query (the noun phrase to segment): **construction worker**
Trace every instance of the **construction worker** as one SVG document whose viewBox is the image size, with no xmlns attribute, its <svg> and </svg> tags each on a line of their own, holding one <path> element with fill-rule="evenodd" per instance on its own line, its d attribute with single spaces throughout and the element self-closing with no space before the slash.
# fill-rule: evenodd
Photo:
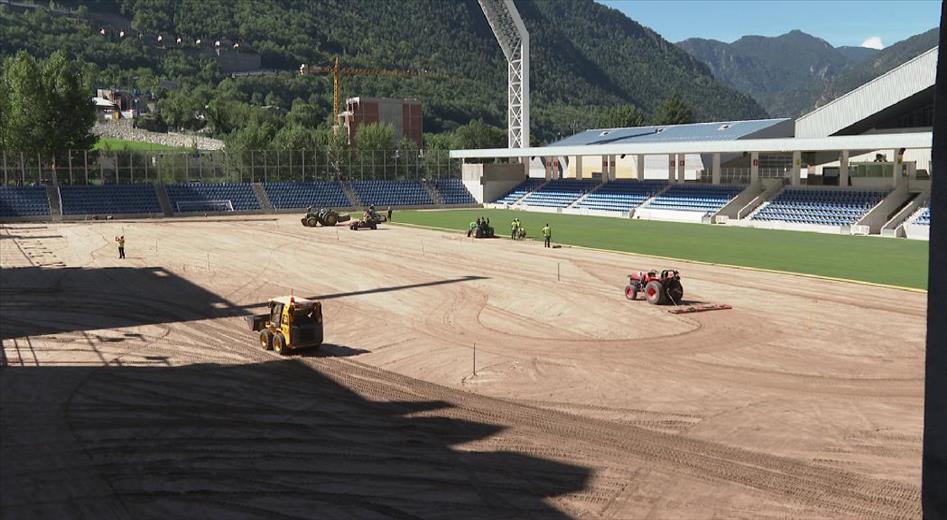
<svg viewBox="0 0 947 520">
<path fill-rule="evenodd" d="M 115 241 L 117 242 L 118 246 L 119 259 L 125 259 L 125 253 L 124 249 L 125 243 L 125 239 L 124 235 L 115 237 Z"/>
<path fill-rule="evenodd" d="M 387 209 L 387 221 L 392 221 L 392 216 L 393 212 L 390 206 L 388 206 Z"/>
<path fill-rule="evenodd" d="M 518 219 L 514 218 L 511 224 L 511 239 L 516 240 L 518 235 L 519 225 Z"/>
<path fill-rule="evenodd" d="M 551 229 L 548 223 L 542 228 L 542 232 L 544 239 L 544 247 L 549 248 L 551 247 Z"/>
</svg>

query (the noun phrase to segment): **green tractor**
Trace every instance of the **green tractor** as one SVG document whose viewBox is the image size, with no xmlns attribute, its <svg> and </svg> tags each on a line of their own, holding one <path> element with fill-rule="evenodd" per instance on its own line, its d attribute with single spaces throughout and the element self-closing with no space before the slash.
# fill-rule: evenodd
<svg viewBox="0 0 947 520">
<path fill-rule="evenodd" d="M 315 227 L 318 225 L 329 227 L 335 226 L 337 223 L 349 221 L 351 217 L 347 214 L 341 214 L 329 208 L 321 208 L 315 211 L 310 207 L 306 214 L 301 220 L 302 224 L 306 227 Z"/>
</svg>

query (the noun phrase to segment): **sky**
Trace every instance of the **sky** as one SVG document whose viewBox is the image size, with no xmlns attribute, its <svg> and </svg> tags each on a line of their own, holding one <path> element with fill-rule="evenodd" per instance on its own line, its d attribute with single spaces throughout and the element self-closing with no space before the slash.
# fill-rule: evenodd
<svg viewBox="0 0 947 520">
<path fill-rule="evenodd" d="M 714 39 L 730 43 L 745 35 L 777 36 L 796 29 L 824 39 L 834 46 L 860 46 L 882 48 L 937 26 L 940 15 L 940 0 L 827 0 L 823 1 L 803 0 L 748 0 L 738 1 L 680 0 L 597 0 L 601 3 L 620 10 L 634 20 L 654 30 L 673 43 L 692 37 Z"/>
</svg>

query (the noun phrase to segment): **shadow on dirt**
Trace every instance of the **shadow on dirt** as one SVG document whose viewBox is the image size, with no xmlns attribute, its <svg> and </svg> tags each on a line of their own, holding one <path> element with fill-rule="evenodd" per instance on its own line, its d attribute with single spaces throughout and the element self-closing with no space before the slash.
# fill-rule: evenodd
<svg viewBox="0 0 947 520">
<path fill-rule="evenodd" d="M 3 369 L 1 438 L 0 499 L 6 517 L 37 518 L 89 517 L 176 518 L 266 517 L 373 518 L 566 518 L 546 499 L 584 490 L 590 477 L 590 469 L 514 452 L 497 451 L 496 445 L 476 445 L 477 441 L 502 433 L 505 426 L 465 419 L 465 412 L 440 399 L 414 401 L 404 386 L 331 372 L 332 377 L 298 358 L 242 365 L 197 364 L 180 367 L 48 367 Z"/>
<path fill-rule="evenodd" d="M 159 267 L 130 268 L 124 267 L 47 269 L 30 267 L 0 269 L 0 311 L 4 317 L 0 324 L 0 338 L 4 339 L 61 332 L 128 327 L 247 315 L 252 314 L 251 309 L 262 309 L 266 302 L 238 305 L 166 269 Z M 316 299 L 325 300 L 451 284 L 484 279 L 479 276 L 465 276 L 406 285 L 380 287 L 358 291 L 311 296 Z"/>
</svg>

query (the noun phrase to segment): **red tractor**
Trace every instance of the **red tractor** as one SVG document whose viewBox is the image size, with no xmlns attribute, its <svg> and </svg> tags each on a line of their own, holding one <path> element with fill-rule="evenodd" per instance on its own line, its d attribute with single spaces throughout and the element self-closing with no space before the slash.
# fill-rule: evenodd
<svg viewBox="0 0 947 520">
<path fill-rule="evenodd" d="M 633 300 L 637 298 L 638 293 L 643 293 L 650 304 L 661 305 L 672 303 L 677 305 L 681 304 L 683 297 L 683 289 L 678 271 L 673 269 L 666 269 L 659 272 L 654 270 L 636 273 L 629 275 L 629 283 L 625 289 L 626 299 Z"/>
</svg>

